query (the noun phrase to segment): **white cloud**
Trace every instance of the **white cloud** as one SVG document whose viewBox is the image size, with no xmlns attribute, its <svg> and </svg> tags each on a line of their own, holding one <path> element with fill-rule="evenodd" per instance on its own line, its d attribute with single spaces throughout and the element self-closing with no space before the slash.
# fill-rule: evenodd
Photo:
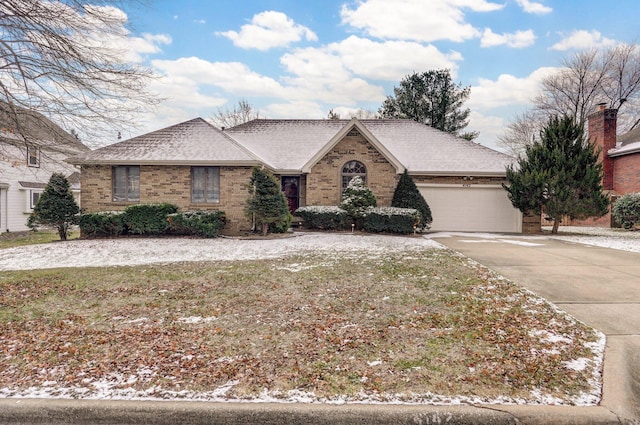
<svg viewBox="0 0 640 425">
<path fill-rule="evenodd" d="M 569 36 L 565 36 L 561 41 L 553 45 L 550 49 L 553 50 L 564 51 L 574 49 L 584 49 L 603 46 L 610 46 L 616 44 L 616 41 L 602 36 L 601 32 L 594 30 L 590 31 L 582 30 L 577 30 L 572 32 Z"/>
<path fill-rule="evenodd" d="M 211 62 L 195 57 L 188 57 L 175 60 L 155 60 L 151 62 L 153 68 L 166 79 L 172 80 L 179 87 L 183 84 L 196 84 L 200 86 L 214 86 L 239 96 L 278 96 L 282 94 L 284 89 L 276 80 L 256 73 L 244 64 L 237 62 Z M 191 96 L 188 90 L 184 90 L 187 97 Z"/>
<path fill-rule="evenodd" d="M 479 143 L 490 148 L 500 150 L 501 148 L 498 143 L 498 139 L 503 133 L 506 124 L 504 118 L 492 115 L 486 115 L 472 110 L 469 117 L 469 124 L 464 131 L 476 131 L 480 133 L 475 142 Z"/>
<path fill-rule="evenodd" d="M 227 38 L 233 41 L 234 45 L 246 49 L 256 49 L 264 51 L 277 47 L 285 47 L 293 42 L 297 42 L 303 39 L 310 41 L 317 41 L 317 35 L 307 27 L 297 24 L 283 13 L 275 11 L 267 11 L 254 15 L 251 21 L 251 24 L 243 25 L 239 32 L 234 31 L 218 32 L 216 34 Z"/>
<path fill-rule="evenodd" d="M 140 37 L 129 37 L 119 43 L 126 46 L 126 59 L 133 62 L 143 62 L 148 55 L 161 52 L 161 48 L 160 45 L 170 45 L 172 42 L 172 38 L 166 34 L 149 34 L 145 33 Z"/>
<path fill-rule="evenodd" d="M 201 24 L 206 24 L 206 20 L 202 19 L 197 19 L 193 21 L 194 23 Z"/>
<path fill-rule="evenodd" d="M 506 45 L 513 48 L 523 48 L 534 44 L 536 37 L 532 30 L 521 31 L 517 31 L 514 33 L 495 34 L 491 29 L 487 28 L 483 33 L 481 41 L 481 47 L 493 47 L 501 45 Z"/>
<path fill-rule="evenodd" d="M 458 68 L 457 61 L 462 61 L 462 56 L 457 52 L 443 53 L 434 46 L 405 41 L 396 41 L 376 42 L 368 39 L 351 36 L 341 42 L 328 45 L 326 49 L 340 57 L 343 64 L 348 70 L 361 77 L 377 80 L 398 81 L 406 75 L 416 71 L 420 71 L 428 69 L 441 69 L 446 68 L 451 69 L 454 77 Z"/>
<path fill-rule="evenodd" d="M 500 75 L 497 80 L 480 79 L 477 85 L 472 85 L 471 92 L 467 105 L 472 110 L 484 110 L 508 106 L 519 105 L 527 105 L 538 93 L 541 80 L 545 77 L 559 70 L 558 68 L 547 67 L 543 67 L 536 70 L 524 78 L 520 78 L 507 74 Z"/>
<path fill-rule="evenodd" d="M 273 103 L 266 106 L 267 116 L 271 118 L 277 118 L 300 119 L 309 118 L 316 119 L 326 117 L 328 111 L 323 108 L 319 102 L 299 100 L 301 101 L 286 102 L 284 103 Z"/>
<path fill-rule="evenodd" d="M 517 2 L 523 9 L 527 13 L 538 14 L 540 15 L 549 13 L 553 11 L 553 9 L 538 2 L 527 0 L 517 0 Z"/>
<path fill-rule="evenodd" d="M 383 39 L 393 39 L 429 42 L 437 40 L 448 40 L 459 42 L 480 36 L 480 32 L 465 20 L 464 9 L 468 9 L 475 12 L 487 12 L 502 9 L 504 5 L 488 2 L 484 0 L 432 0 L 428 1 L 420 0 L 361 0 L 353 10 L 346 4 L 342 6 L 341 15 L 343 23 L 362 30 L 371 36 Z"/>
</svg>

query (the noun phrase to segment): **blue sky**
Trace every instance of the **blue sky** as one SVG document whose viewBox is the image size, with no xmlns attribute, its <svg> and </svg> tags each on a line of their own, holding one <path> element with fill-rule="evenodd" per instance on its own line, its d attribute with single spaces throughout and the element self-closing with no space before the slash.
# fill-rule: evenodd
<svg viewBox="0 0 640 425">
<path fill-rule="evenodd" d="M 123 131 L 126 138 L 197 117 L 209 118 L 219 109 L 231 108 L 241 99 L 247 99 L 266 118 L 325 118 L 330 108 L 345 115 L 360 108 L 375 111 L 405 75 L 432 69 L 450 68 L 455 81 L 471 88 L 471 96 L 465 105 L 472 110 L 469 131 L 480 131 L 479 143 L 496 148 L 496 141 L 514 114 L 527 108 L 541 78 L 561 66 L 561 60 L 582 49 L 638 41 L 640 28 L 635 22 L 640 14 L 640 3 L 636 0 L 344 0 L 148 0 L 145 7 L 126 11 L 131 28 L 129 46 L 131 57 L 151 67 L 159 76 L 151 86 L 167 99 L 153 113 L 140 117 L 140 129 Z"/>
</svg>

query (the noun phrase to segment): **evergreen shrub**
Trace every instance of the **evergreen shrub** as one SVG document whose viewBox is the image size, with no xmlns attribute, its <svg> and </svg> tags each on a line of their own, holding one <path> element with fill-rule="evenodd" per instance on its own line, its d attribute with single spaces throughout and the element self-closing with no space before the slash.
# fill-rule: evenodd
<svg viewBox="0 0 640 425">
<path fill-rule="evenodd" d="M 363 180 L 360 176 L 355 176 L 349 183 L 343 194 L 342 202 L 340 203 L 340 207 L 346 211 L 348 216 L 358 228 L 362 228 L 362 219 L 369 208 L 378 206 L 377 205 L 376 199 L 373 193 L 365 184 Z"/>
<path fill-rule="evenodd" d="M 418 210 L 420 214 L 420 220 L 417 226 L 418 230 L 427 230 L 430 228 L 432 221 L 432 214 L 429 206 L 407 171 L 405 171 L 401 176 L 395 189 L 391 205 L 392 207 L 405 208 L 412 208 Z"/>
<path fill-rule="evenodd" d="M 218 236 L 220 230 L 226 223 L 226 217 L 224 211 L 188 211 L 169 214 L 167 217 L 168 223 L 168 231 L 173 234 L 180 235 L 190 235 L 208 237 L 214 237 Z"/>
<path fill-rule="evenodd" d="M 78 223 L 83 237 L 114 237 L 124 234 L 126 229 L 123 220 L 123 211 L 107 211 L 105 212 L 89 213 L 80 215 Z"/>
<path fill-rule="evenodd" d="M 245 213 L 255 224 L 257 229 L 261 229 L 263 235 L 266 236 L 269 231 L 281 232 L 286 232 L 289 228 L 292 218 L 288 208 L 287 201 L 278 181 L 272 173 L 265 169 L 258 167 L 254 167 L 252 173 L 248 186 L 249 190 L 249 196 L 246 202 Z"/>
<path fill-rule="evenodd" d="M 142 235 L 158 235 L 164 233 L 168 227 L 168 222 L 167 218 L 169 214 L 177 213 L 178 209 L 176 205 L 165 203 L 159 204 L 139 204 L 128 206 L 125 210 L 123 216 L 123 221 L 126 227 L 128 233 Z"/>
<path fill-rule="evenodd" d="M 419 224 L 421 219 L 420 213 L 417 209 L 409 208 L 383 207 L 371 208 L 365 213 L 363 220 L 363 227 L 365 231 L 378 233 L 382 232 L 386 232 L 404 234 L 408 234 L 414 232 Z"/>
<path fill-rule="evenodd" d="M 69 182 L 63 174 L 57 173 L 53 173 L 48 182 L 44 190 L 33 209 L 32 213 L 29 217 L 27 225 L 32 229 L 36 229 L 38 225 L 52 226 L 56 227 L 61 240 L 67 240 L 71 225 L 75 224 L 78 218 L 77 216 L 80 211 L 72 193 Z"/>
<path fill-rule="evenodd" d="M 612 212 L 613 218 L 626 229 L 632 229 L 638 224 L 640 224 L 640 193 L 629 193 L 619 198 L 613 203 Z"/>
<path fill-rule="evenodd" d="M 347 228 L 347 220 L 348 216 L 346 211 L 339 207 L 335 206 L 306 206 L 297 209 L 294 214 L 304 220 L 304 224 L 307 228 L 325 230 L 342 230 Z"/>
</svg>

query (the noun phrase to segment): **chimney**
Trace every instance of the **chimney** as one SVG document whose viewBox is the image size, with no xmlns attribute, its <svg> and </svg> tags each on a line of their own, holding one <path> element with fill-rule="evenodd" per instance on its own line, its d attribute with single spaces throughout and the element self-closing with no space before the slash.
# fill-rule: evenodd
<svg viewBox="0 0 640 425">
<path fill-rule="evenodd" d="M 608 156 L 607 152 L 616 147 L 616 140 L 617 109 L 607 109 L 604 104 L 599 104 L 597 111 L 588 116 L 588 127 L 589 141 L 601 149 L 599 159 L 603 165 L 603 188 L 606 190 L 614 190 L 614 164 L 613 159 Z"/>
</svg>

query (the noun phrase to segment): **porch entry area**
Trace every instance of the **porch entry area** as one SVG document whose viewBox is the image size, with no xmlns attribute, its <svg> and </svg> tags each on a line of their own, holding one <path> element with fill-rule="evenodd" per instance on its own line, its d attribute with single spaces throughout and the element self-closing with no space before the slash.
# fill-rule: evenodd
<svg viewBox="0 0 640 425">
<path fill-rule="evenodd" d="M 287 200 L 289 210 L 292 214 L 300 205 L 300 176 L 282 176 L 281 179 L 281 186 Z"/>
</svg>

